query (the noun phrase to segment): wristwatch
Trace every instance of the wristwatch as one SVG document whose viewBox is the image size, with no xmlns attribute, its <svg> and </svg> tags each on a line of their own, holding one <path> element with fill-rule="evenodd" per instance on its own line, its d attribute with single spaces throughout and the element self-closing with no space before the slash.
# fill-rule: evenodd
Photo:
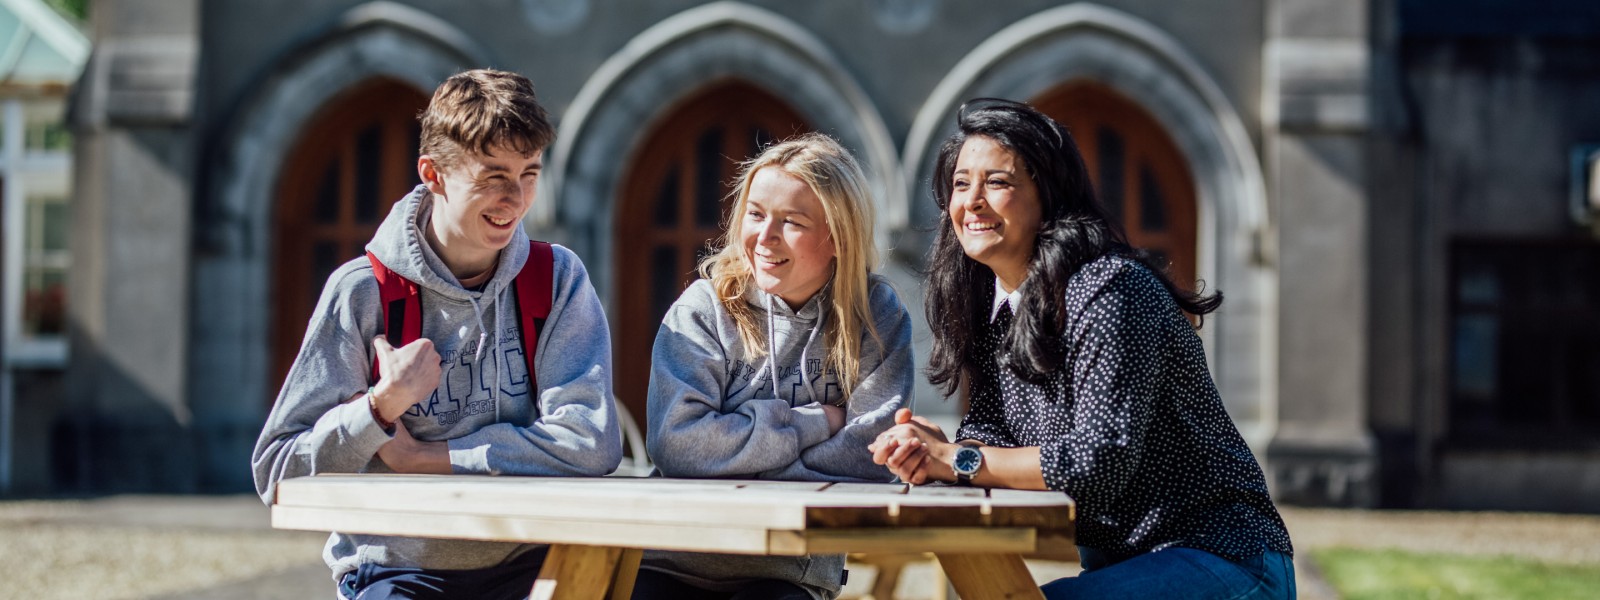
<svg viewBox="0 0 1600 600">
<path fill-rule="evenodd" d="M 971 485 L 972 478 L 977 474 L 981 467 L 983 460 L 983 456 L 978 444 L 965 440 L 956 451 L 952 458 L 951 465 L 956 477 L 957 485 Z"/>
</svg>

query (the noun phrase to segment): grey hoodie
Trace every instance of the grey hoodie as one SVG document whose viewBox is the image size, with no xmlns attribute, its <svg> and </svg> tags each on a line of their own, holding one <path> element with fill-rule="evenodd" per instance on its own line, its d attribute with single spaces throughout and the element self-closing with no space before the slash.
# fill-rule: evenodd
<svg viewBox="0 0 1600 600">
<path fill-rule="evenodd" d="M 612 395 L 609 335 L 602 307 L 577 256 L 564 247 L 554 246 L 552 307 L 538 342 L 535 368 L 539 390 L 530 390 L 514 296 L 508 289 L 528 258 L 530 241 L 520 229 L 500 256 L 496 272 L 480 292 L 463 289 L 427 243 L 422 232 L 431 215 L 433 196 L 421 186 L 396 204 L 367 247 L 391 270 L 420 286 L 424 337 L 432 341 L 444 364 L 439 387 L 429 399 L 410 408 L 399 420 L 420 441 L 448 440 L 450 461 L 455 473 L 560 476 L 600 476 L 615 470 L 622 455 L 621 431 Z M 329 278 L 313 314 L 302 345 L 252 454 L 256 490 L 267 504 L 274 500 L 276 484 L 283 479 L 322 473 L 391 472 L 375 453 L 391 436 L 375 423 L 365 402 L 342 402 L 367 389 L 381 313 L 378 288 L 369 261 L 364 256 L 341 265 Z M 333 533 L 323 553 L 336 581 L 362 563 L 434 569 L 469 569 L 494 566 L 535 547 L 530 545 Z"/>
<path fill-rule="evenodd" d="M 894 476 L 884 467 L 873 463 L 867 446 L 893 423 L 894 411 L 909 404 L 913 382 L 909 314 L 885 278 L 873 275 L 869 283 L 871 313 L 883 347 L 863 331 L 859 382 L 849 398 L 842 397 L 837 374 L 828 368 L 824 331 L 830 292 L 827 287 L 796 312 L 780 299 L 755 289 L 745 298 L 766 327 L 769 351 L 753 357 L 743 350 L 735 321 L 718 300 L 708 279 L 694 282 L 668 311 L 654 344 L 648 399 L 648 453 L 660 472 L 668 477 L 735 478 L 820 481 L 890 481 Z M 839 594 L 843 555 L 796 557 L 739 556 L 651 551 L 646 553 L 642 567 L 670 573 L 700 586 L 728 591 L 751 579 L 776 579 L 800 584 L 818 598 L 832 598 Z M 848 407 L 845 428 L 830 436 L 822 404 Z"/>
</svg>

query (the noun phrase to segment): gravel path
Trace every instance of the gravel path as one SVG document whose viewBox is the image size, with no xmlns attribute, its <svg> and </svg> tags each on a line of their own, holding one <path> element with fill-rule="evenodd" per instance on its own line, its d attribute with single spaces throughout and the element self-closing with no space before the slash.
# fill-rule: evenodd
<svg viewBox="0 0 1600 600">
<path fill-rule="evenodd" d="M 1417 552 L 1480 555 L 1510 555 L 1548 562 L 1600 566 L 1600 515 L 1567 515 L 1485 512 L 1372 511 L 1364 510 L 1303 509 L 1285 507 L 1282 512 L 1297 550 L 1309 550 L 1328 547 L 1391 548 Z"/>
<path fill-rule="evenodd" d="M 129 496 L 90 500 L 0 502 L 0 564 L 8 565 L 7 595 L 14 598 L 49 599 L 103 598 L 108 599 L 180 598 L 250 600 L 258 598 L 331 598 L 333 590 L 331 579 L 319 556 L 327 534 L 270 530 L 267 509 L 253 496 L 215 497 L 153 497 Z"/>
<path fill-rule="evenodd" d="M 332 585 L 320 556 L 325 533 L 272 531 L 266 510 L 254 496 L 123 496 L 89 500 L 0 502 L 0 564 L 8 565 L 7 597 L 45 599 L 89 597 L 111 599 L 243 600 L 332 598 Z M 1331 547 L 1395 548 L 1413 551 L 1484 555 L 1507 554 L 1558 563 L 1600 565 L 1600 516 L 1505 513 L 1459 513 L 1304 509 L 1285 507 L 1282 511 L 1298 551 L 1302 598 L 1334 598 L 1332 592 L 1316 578 L 1315 566 L 1302 562 L 1312 549 Z M 903 598 L 931 598 L 932 564 L 910 564 L 899 589 Z M 1044 581 L 1077 572 L 1074 564 L 1033 563 L 1037 576 Z M 870 588 L 870 568 L 852 568 L 850 591 L 863 593 Z"/>
</svg>

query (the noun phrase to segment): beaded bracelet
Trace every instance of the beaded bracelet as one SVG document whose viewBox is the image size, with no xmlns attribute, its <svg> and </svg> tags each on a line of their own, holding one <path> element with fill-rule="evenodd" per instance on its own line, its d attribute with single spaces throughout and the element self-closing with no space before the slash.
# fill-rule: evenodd
<svg viewBox="0 0 1600 600">
<path fill-rule="evenodd" d="M 374 386 L 368 386 L 367 394 L 369 409 L 374 420 L 384 431 L 393 433 L 395 423 L 384 418 L 380 412 L 377 403 L 377 398 Z"/>
</svg>

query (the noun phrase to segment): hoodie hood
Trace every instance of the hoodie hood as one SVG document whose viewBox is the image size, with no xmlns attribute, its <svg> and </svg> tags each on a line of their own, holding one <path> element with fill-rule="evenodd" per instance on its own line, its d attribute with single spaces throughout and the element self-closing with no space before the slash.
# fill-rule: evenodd
<svg viewBox="0 0 1600 600">
<path fill-rule="evenodd" d="M 464 289 L 426 240 L 424 228 L 429 226 L 435 197 L 424 185 L 420 185 L 398 202 L 400 206 L 390 212 L 366 248 L 395 273 L 446 298 L 467 302 L 483 297 L 496 297 L 509 286 L 529 257 L 529 237 L 520 227 L 515 230 L 511 242 L 501 251 L 494 274 L 480 292 Z"/>
<path fill-rule="evenodd" d="M 751 282 L 744 295 L 745 302 L 766 315 L 800 321 L 813 321 L 826 317 L 823 313 L 831 296 L 832 278 L 799 309 L 793 309 L 780 297 L 767 293 Z"/>
</svg>

